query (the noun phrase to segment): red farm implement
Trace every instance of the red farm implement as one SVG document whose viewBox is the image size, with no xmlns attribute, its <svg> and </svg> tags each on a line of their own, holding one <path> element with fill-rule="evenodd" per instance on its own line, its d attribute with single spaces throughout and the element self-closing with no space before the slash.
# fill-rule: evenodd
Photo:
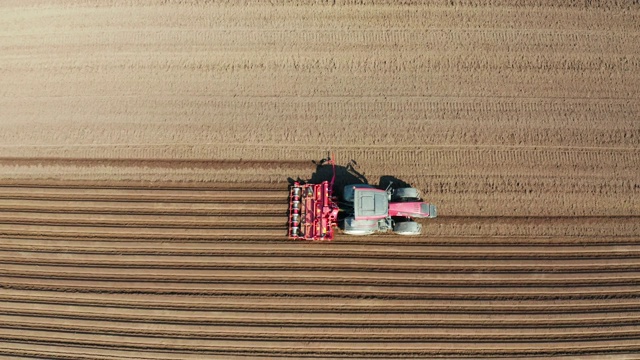
<svg viewBox="0 0 640 360">
<path fill-rule="evenodd" d="M 319 240 L 330 241 L 334 239 L 334 228 L 337 224 L 337 220 L 339 209 L 337 204 L 337 200 L 333 195 L 333 186 L 335 179 L 335 163 L 330 159 L 330 163 L 334 168 L 334 174 L 331 181 L 324 181 L 319 184 L 303 184 L 296 182 L 292 185 L 290 190 L 288 232 L 290 239 L 313 240 Z"/>
</svg>

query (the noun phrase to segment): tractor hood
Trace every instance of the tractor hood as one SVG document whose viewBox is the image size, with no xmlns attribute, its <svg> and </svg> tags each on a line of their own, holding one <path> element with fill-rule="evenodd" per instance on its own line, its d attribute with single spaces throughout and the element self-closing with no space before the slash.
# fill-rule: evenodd
<svg viewBox="0 0 640 360">
<path fill-rule="evenodd" d="M 437 215 L 437 211 L 435 205 L 424 202 L 393 202 L 389 204 L 389 212 L 390 216 L 399 216 L 417 218 L 435 218 Z"/>
</svg>

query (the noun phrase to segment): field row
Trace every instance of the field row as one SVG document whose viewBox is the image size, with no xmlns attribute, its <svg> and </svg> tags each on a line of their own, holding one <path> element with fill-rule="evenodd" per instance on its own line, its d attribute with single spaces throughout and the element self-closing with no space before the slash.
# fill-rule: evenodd
<svg viewBox="0 0 640 360">
<path fill-rule="evenodd" d="M 132 2 L 127 0 L 116 0 L 106 1 L 98 6 L 92 2 L 84 0 L 66 1 L 53 7 L 49 0 L 38 0 L 25 7 L 23 3 L 7 4 L 8 16 L 38 12 L 38 16 L 27 16 L 22 23 L 8 22 L 2 25 L 6 30 L 23 32 L 54 29 L 58 31 L 73 31 L 81 27 L 88 29 L 139 29 L 144 30 L 162 24 L 172 28 L 288 30 L 313 29 L 326 29 L 346 31 L 375 28 L 392 29 L 410 29 L 447 28 L 460 24 L 467 28 L 483 28 L 494 29 L 498 23 L 505 29 L 544 29 L 580 31 L 588 27 L 592 31 L 617 31 L 621 34 L 640 30 L 640 16 L 637 11 L 624 11 L 635 8 L 639 5 L 622 0 L 609 1 L 603 0 L 591 1 L 586 5 L 584 1 L 524 0 L 515 1 L 504 0 L 448 1 L 444 0 L 404 1 L 401 5 L 392 0 L 349 0 L 345 1 L 305 0 L 283 0 L 273 1 L 266 7 L 261 0 L 171 1 L 161 6 L 151 1 Z M 46 13 L 42 13 L 42 6 L 49 7 Z"/>
<path fill-rule="evenodd" d="M 566 53 L 571 54 L 579 53 L 633 55 L 637 54 L 633 45 L 640 40 L 640 32 L 617 33 L 609 31 L 554 31 L 546 29 L 514 29 L 494 28 L 490 29 L 468 28 L 429 28 L 427 29 L 395 29 L 379 28 L 342 30 L 330 29 L 316 29 L 312 31 L 300 29 L 171 29 L 155 30 L 134 28 L 111 32 L 96 32 L 72 33 L 68 31 L 34 34 L 32 28 L 3 40 L 2 48 L 6 51 L 28 51 L 32 54 L 50 52 L 61 54 L 116 43 L 123 43 L 119 51 L 163 51 L 197 47 L 221 51 L 251 47 L 254 51 L 276 50 L 288 54 L 294 51 L 323 52 L 330 43 L 333 49 L 345 52 L 395 49 L 414 51 L 433 51 L 445 48 L 455 56 L 464 50 L 503 52 L 507 56 L 513 49 L 514 44 L 521 44 L 521 51 Z"/>
<path fill-rule="evenodd" d="M 462 284 L 495 286 L 500 284 L 530 286 L 537 283 L 555 283 L 564 282 L 568 285 L 580 286 L 592 282 L 596 284 L 632 284 L 639 276 L 632 274 L 640 269 L 640 257 L 630 254 L 626 257 L 606 258 L 607 254 L 598 254 L 605 258 L 575 259 L 556 259 L 552 257 L 544 260 L 502 259 L 498 256 L 481 259 L 417 259 L 387 258 L 369 259 L 345 257 L 314 256 L 312 252 L 304 256 L 245 256 L 236 254 L 220 256 L 149 255 L 83 254 L 74 260 L 64 253 L 15 252 L 1 251 L 0 258 L 3 262 L 0 269 L 7 276 L 23 276 L 30 277 L 47 276 L 64 279 L 78 277 L 110 280 L 121 279 L 125 280 L 146 279 L 150 281 L 215 282 L 259 283 L 261 277 L 277 282 L 306 283 L 333 283 L 366 282 L 372 284 L 402 285 L 423 283 L 444 285 L 449 281 L 453 286 Z M 225 274 L 222 270 L 232 270 L 238 272 Z M 264 270 L 271 270 L 268 274 L 260 272 Z M 541 275 L 537 273 L 555 273 Z M 603 271 L 607 274 L 597 274 Z"/>
<path fill-rule="evenodd" d="M 372 56 L 370 52 L 360 51 L 343 51 L 339 54 L 309 53 L 305 55 L 297 55 L 297 53 L 265 51 L 222 53 L 217 56 L 205 53 L 178 54 L 161 58 L 149 57 L 142 59 L 138 53 L 110 53 L 106 59 L 104 54 L 97 54 L 83 58 L 82 62 L 68 63 L 68 55 L 63 52 L 45 59 L 36 58 L 26 61 L 22 57 L 10 58 L 3 60 L 4 71 L 31 73 L 47 69 L 56 69 L 56 73 L 62 74 L 71 72 L 77 75 L 106 73 L 114 70 L 145 72 L 151 69 L 166 72 L 189 69 L 205 74 L 215 73 L 221 75 L 227 72 L 235 73 L 250 72 L 258 75 L 275 72 L 292 72 L 330 76 L 337 74 L 350 76 L 372 74 L 378 76 L 404 72 L 421 73 L 428 70 L 436 73 L 459 72 L 475 72 L 504 71 L 518 73 L 544 72 L 546 74 L 569 74 L 573 73 L 583 75 L 588 72 L 596 74 L 624 73 L 626 77 L 634 76 L 640 68 L 640 58 L 632 55 L 590 55 L 545 54 L 533 56 L 512 53 L 480 52 L 472 54 L 445 53 L 439 52 L 430 54 L 421 49 L 416 49 L 411 51 L 403 51 L 400 56 L 397 50 L 381 51 Z"/>
<path fill-rule="evenodd" d="M 480 121 L 478 117 L 490 116 L 484 113 L 474 117 L 477 121 L 466 120 L 467 124 L 454 120 L 446 125 L 438 124 L 436 119 L 402 120 L 402 124 L 389 131 L 390 123 L 401 121 L 390 114 L 383 119 L 370 119 L 366 121 L 351 119 L 336 123 L 334 118 L 328 115 L 321 121 L 317 121 L 314 125 L 303 123 L 301 117 L 295 125 L 287 120 L 274 125 L 279 131 L 261 136 L 265 144 L 275 144 L 287 137 L 291 143 L 304 141 L 289 131 L 302 127 L 323 128 L 323 138 L 304 140 L 308 145 L 329 147 L 324 138 L 330 138 L 337 143 L 348 144 L 355 134 L 366 130 L 375 131 L 377 135 L 371 135 L 368 141 L 378 146 L 410 146 L 412 142 L 416 143 L 408 133 L 415 131 L 422 135 L 421 143 L 455 147 L 463 143 L 467 146 L 515 146 L 563 147 L 573 144 L 580 148 L 616 148 L 629 149 L 640 145 L 640 130 L 629 125 L 622 125 L 625 121 L 621 120 L 617 126 L 607 125 L 607 118 L 593 118 L 585 124 L 560 129 L 551 124 L 530 126 L 526 124 L 514 125 L 508 130 L 503 130 L 506 124 L 498 125 L 499 118 L 508 116 L 508 112 L 499 116 L 492 122 Z M 225 140 L 235 143 L 256 143 L 257 131 L 252 124 L 254 120 L 250 120 L 241 114 L 235 114 L 223 119 L 216 125 L 184 125 L 184 131 L 179 135 L 172 134 L 173 126 L 161 125 L 139 125 L 130 124 L 120 127 L 122 132 L 143 131 L 136 139 L 139 144 L 178 146 L 189 142 L 189 135 L 200 143 L 194 146 L 205 147 L 209 144 L 220 144 Z M 69 141 L 77 141 L 79 146 L 88 147 L 85 143 L 106 138 L 118 131 L 114 126 L 108 133 L 100 125 L 71 128 L 65 136 Z M 0 149 L 1 153 L 32 153 L 45 151 L 41 147 L 25 146 L 18 143 L 24 135 L 19 134 L 19 130 L 27 131 L 26 127 L 17 126 L 3 135 L 7 140 L 5 146 Z M 524 117 L 518 116 L 504 122 L 522 122 Z M 198 168 L 198 163 L 194 161 L 186 162 L 182 166 L 191 165 Z M 267 123 L 271 123 L 268 114 L 259 115 Z M 32 138 L 45 137 L 46 125 L 41 135 L 32 134 Z M 59 145 L 49 144 L 48 148 L 58 151 Z M 550 117 L 548 121 L 556 123 L 561 120 Z M 313 112 L 304 117 L 318 116 L 319 113 Z M 222 130 L 233 131 L 233 135 L 226 135 Z M 338 118 L 349 116 L 343 112 Z M 362 118 L 367 113 L 356 116 Z M 88 132 L 92 136 L 82 136 Z M 95 148 L 107 145 L 102 143 Z M 39 161 L 32 158 L 31 163 Z M 591 129 L 585 129 L 591 123 Z M 130 118 L 137 117 L 131 113 Z M 91 149 L 97 152 L 101 150 Z"/>
<path fill-rule="evenodd" d="M 152 281 L 106 279 L 97 281 L 93 278 L 70 278 L 26 277 L 18 273 L 11 276 L 3 276 L 3 284 L 7 289 L 91 293 L 149 294 L 191 296 L 230 296 L 297 297 L 316 297 L 325 298 L 330 297 L 360 299 L 390 299 L 420 301 L 427 299 L 448 300 L 508 300 L 512 301 L 529 300 L 547 301 L 568 300 L 637 299 L 640 295 L 637 283 L 614 285 L 602 284 L 598 285 L 588 284 L 573 286 L 534 284 L 526 284 L 522 286 L 507 285 L 499 287 L 486 285 L 481 283 L 476 286 L 463 285 L 457 286 L 440 285 L 436 286 L 401 286 L 361 284 L 363 285 L 320 283 L 297 283 L 291 284 L 275 282 L 244 283 L 224 282 L 169 282 L 160 280 Z"/>
<path fill-rule="evenodd" d="M 560 353 L 565 354 L 579 354 L 582 359 L 612 360 L 619 359 L 620 354 L 631 354 L 638 351 L 638 348 L 628 344 L 615 345 L 611 343 L 599 342 L 585 348 L 570 347 L 566 349 L 542 351 L 535 345 L 515 350 L 508 347 L 483 346 L 482 350 L 477 352 L 461 349 L 460 343 L 456 348 L 448 347 L 442 348 L 443 343 L 438 343 L 427 349 L 413 351 L 406 350 L 370 352 L 362 351 L 347 351 L 343 350 L 331 351 L 332 347 L 320 348 L 315 347 L 305 352 L 298 350 L 310 343 L 287 345 L 287 349 L 296 349 L 293 355 L 286 351 L 269 350 L 264 348 L 258 348 L 254 350 L 243 348 L 226 351 L 213 351 L 201 352 L 190 350 L 167 349 L 163 353 L 162 349 L 153 350 L 128 347 L 115 349 L 110 346 L 95 347 L 85 342 L 55 341 L 50 341 L 43 343 L 31 343 L 27 349 L 19 339 L 0 340 L 0 345 L 5 349 L 5 353 L 20 356 L 45 358 L 52 357 L 58 357 L 78 359 L 102 359 L 106 360 L 123 359 L 155 359 L 198 360 L 205 356 L 223 356 L 228 359 L 263 359 L 267 357 L 289 357 L 293 356 L 309 358 L 326 359 L 335 357 L 364 358 L 398 358 L 421 357 L 442 358 L 471 358 L 481 356 L 539 356 L 543 355 L 556 356 Z"/>
<path fill-rule="evenodd" d="M 631 259 L 640 258 L 640 249 L 638 244 L 630 243 L 624 244 L 624 239 L 610 238 L 587 239 L 576 243 L 571 243 L 572 238 L 529 238 L 525 240 L 519 238 L 503 239 L 501 243 L 485 238 L 434 238 L 420 243 L 402 240 L 392 235 L 363 238 L 351 238 L 343 236 L 328 246 L 324 244 L 303 246 L 297 241 L 261 241 L 261 239 L 242 239 L 235 241 L 177 241 L 171 242 L 148 240 L 129 241 L 113 239 L 109 240 L 69 239 L 4 238 L 0 246 L 0 252 L 15 251 L 30 253 L 35 257 L 64 253 L 83 255 L 98 254 L 110 255 L 117 254 L 124 259 L 131 255 L 161 255 L 180 256 L 184 259 L 201 259 L 205 257 L 254 257 L 262 259 L 272 257 L 354 259 L 375 259 L 420 260 L 428 264 L 434 260 L 481 260 L 485 259 L 500 260 L 545 260 Z M 358 242 L 353 239 L 364 239 Z"/>
<path fill-rule="evenodd" d="M 68 183 L 57 186 L 41 187 L 36 183 L 32 186 L 0 185 L 0 199 L 5 200 L 0 206 L 14 206 L 16 210 L 27 208 L 31 205 L 56 205 L 70 209 L 85 206 L 92 206 L 96 208 L 112 206 L 116 203 L 129 202 L 133 205 L 154 206 L 156 211 L 163 212 L 165 206 L 191 206 L 204 208 L 206 206 L 220 206 L 225 204 L 230 208 L 233 204 L 244 207 L 246 211 L 251 211 L 251 206 L 243 203 L 272 205 L 287 204 L 288 200 L 287 185 L 279 185 L 263 184 L 253 189 L 251 184 L 226 184 L 221 188 L 214 184 L 195 184 L 191 186 L 183 186 L 177 185 L 173 188 L 165 183 L 164 187 L 158 185 L 135 189 L 127 188 L 119 188 L 113 183 L 93 183 L 94 187 L 79 186 L 72 183 Z M 120 207 L 124 211 L 129 208 Z"/>
<path fill-rule="evenodd" d="M 69 216 L 64 222 L 42 221 L 37 216 L 16 222 L 9 220 L 0 224 L 0 236 L 12 238 L 76 239 L 158 240 L 162 239 L 176 241 L 250 239 L 283 239 L 286 235 L 286 214 L 281 216 L 258 217 L 254 221 L 231 216 L 207 219 L 196 219 L 179 223 L 163 223 L 161 219 L 171 219 L 166 216 L 156 221 L 147 216 L 141 220 L 132 222 L 107 220 L 108 215 L 104 215 L 103 220 L 93 220 L 87 217 L 83 220 L 75 220 Z M 621 217 L 500 217 L 479 217 L 444 217 L 434 220 L 423 221 L 423 235 L 416 237 L 408 237 L 396 240 L 402 242 L 416 242 L 457 243 L 456 237 L 487 237 L 487 243 L 509 244 L 519 237 L 559 237 L 560 244 L 573 243 L 596 243 L 600 241 L 625 244 L 634 242 L 633 238 L 640 230 L 640 223 L 637 216 Z M 382 234 L 372 239 L 352 240 L 367 242 L 386 241 L 391 240 Z"/>
<path fill-rule="evenodd" d="M 548 97 L 526 97 L 512 96 L 507 98 L 495 97 L 395 96 L 372 97 L 352 96 L 300 97 L 296 96 L 246 97 L 168 96 L 149 98 L 139 96 L 123 97 L 115 103 L 111 96 L 95 96 L 89 104 L 81 97 L 31 97 L 27 99 L 0 99 L 0 101 L 13 115 L 31 119 L 40 115 L 44 108 L 57 108 L 61 114 L 51 114 L 52 118 L 62 121 L 77 119 L 79 105 L 88 106 L 95 118 L 86 118 L 78 127 L 92 132 L 109 130 L 99 124 L 100 119 L 111 112 L 115 112 L 124 117 L 130 116 L 136 127 L 148 127 L 140 136 L 154 128 L 165 129 L 171 124 L 143 121 L 134 118 L 144 115 L 170 114 L 174 116 L 215 116 L 221 120 L 240 121 L 250 117 L 256 121 L 264 120 L 275 116 L 286 125 L 301 121 L 328 121 L 323 118 L 317 119 L 318 115 L 359 121 L 367 119 L 373 124 L 383 124 L 387 121 L 400 119 L 412 122 L 419 121 L 437 126 L 437 120 L 447 120 L 459 124 L 473 124 L 477 126 L 490 126 L 497 120 L 508 125 L 534 127 L 541 126 L 555 126 L 560 130 L 567 125 L 577 128 L 594 127 L 601 129 L 613 129 L 629 127 L 640 112 L 640 105 L 635 101 L 606 98 L 570 98 L 556 99 Z M 184 121 L 183 130 L 215 128 L 216 124 Z M 28 126 L 15 121 L 4 124 L 5 131 L 18 132 Z M 38 106 L 17 109 L 9 105 L 19 105 L 27 102 Z M 43 123 L 41 129 L 55 129 L 54 125 Z M 129 124 L 112 123 L 112 127 L 123 127 Z M 610 118 L 615 118 L 615 122 L 603 122 Z M 532 121 L 531 116 L 541 117 Z M 172 134 L 180 136 L 182 132 Z"/>
<path fill-rule="evenodd" d="M 336 145 L 305 145 L 305 152 L 300 152 L 298 145 L 209 144 L 200 146 L 183 144 L 159 145 L 130 145 L 106 144 L 92 146 L 20 146 L 0 148 L 4 156 L 0 159 L 1 165 L 19 167 L 23 161 L 26 166 L 40 165 L 44 166 L 69 165 L 76 163 L 78 167 L 133 167 L 138 164 L 155 167 L 183 169 L 187 168 L 199 169 L 209 167 L 212 174 L 216 167 L 221 170 L 248 169 L 269 166 L 278 169 L 316 169 L 311 161 L 327 155 L 327 148 L 339 155 L 339 165 L 345 167 L 348 158 L 368 166 L 412 166 L 410 174 L 419 175 L 428 169 L 430 174 L 449 174 L 444 169 L 453 167 L 458 172 L 461 168 L 474 169 L 483 169 L 486 174 L 489 167 L 494 174 L 502 170 L 513 169 L 509 175 L 521 174 L 523 169 L 528 169 L 527 175 L 547 176 L 564 174 L 568 176 L 588 173 L 593 176 L 593 171 L 604 170 L 615 172 L 607 175 L 636 175 L 640 151 L 634 148 L 587 148 L 566 146 L 562 147 L 510 146 L 441 146 L 419 145 L 396 146 L 382 145 L 360 146 Z M 209 160 L 195 161 L 181 158 L 200 149 L 201 157 Z M 308 154 L 316 152 L 318 158 L 309 158 Z M 230 166 L 220 166 L 219 161 L 225 161 Z M 400 168 L 400 173 L 410 173 L 405 171 Z M 22 157 L 15 156 L 22 153 Z"/>
<path fill-rule="evenodd" d="M 534 299 L 514 301 L 507 296 L 501 299 L 449 299 L 427 298 L 414 301 L 390 298 L 375 299 L 371 298 L 366 299 L 342 297 L 295 297 L 259 296 L 232 297 L 220 296 L 205 296 L 155 295 L 128 293 L 105 293 L 23 290 L 7 289 L 0 294 L 0 299 L 10 307 L 18 303 L 33 304 L 33 309 L 41 309 L 47 305 L 58 306 L 62 304 L 82 306 L 85 310 L 94 307 L 110 308 L 114 315 L 120 309 L 142 309 L 148 314 L 161 314 L 150 310 L 183 310 L 177 314 L 184 315 L 188 311 L 204 314 L 210 311 L 221 312 L 230 311 L 236 313 L 271 313 L 275 316 L 282 312 L 319 313 L 329 317 L 333 314 L 390 314 L 426 314 L 434 316 L 445 314 L 485 314 L 521 315 L 532 314 L 538 320 L 546 319 L 554 321 L 556 314 L 563 314 L 565 320 L 572 314 L 599 316 L 603 314 L 632 313 L 638 311 L 640 304 L 637 298 L 570 299 L 538 300 Z M 173 323 L 179 323 L 180 316 L 175 316 Z"/>
<path fill-rule="evenodd" d="M 611 71 L 585 72 L 578 75 L 571 71 L 543 72 L 535 70 L 515 71 L 486 70 L 481 72 L 453 70 L 415 73 L 408 71 L 377 73 L 373 76 L 368 73 L 353 73 L 346 71 L 327 73 L 303 70 L 253 71 L 239 71 L 235 73 L 215 71 L 207 71 L 196 64 L 167 69 L 153 67 L 137 68 L 123 63 L 123 67 L 74 69 L 9 71 L 2 77 L 0 96 L 14 98 L 33 97 L 34 92 L 32 88 L 20 86 L 20 82 L 41 83 L 41 92 L 53 97 L 100 97 L 108 93 L 124 97 L 138 96 L 144 92 L 153 97 L 163 97 L 177 92 L 189 96 L 225 97 L 229 96 L 250 97 L 313 97 L 350 96 L 357 94 L 363 97 L 433 96 L 454 97 L 475 97 L 481 94 L 490 97 L 536 97 L 543 92 L 550 98 L 584 98 L 632 100 L 637 97 L 638 74 Z M 74 87 L 61 86 L 73 75 Z M 77 94 L 76 88 L 83 88 L 83 94 Z M 115 72 L 122 78 L 113 78 Z"/>
<path fill-rule="evenodd" d="M 626 32 L 622 34 L 606 31 L 577 32 L 567 31 L 552 31 L 544 29 L 484 29 L 462 28 L 431 28 L 423 30 L 371 28 L 367 29 L 337 30 L 331 29 L 310 31 L 287 29 L 262 30 L 244 29 L 165 29 L 161 31 L 144 29 L 128 29 L 111 32 L 97 32 L 71 33 L 67 31 L 42 34 L 34 34 L 32 29 L 4 40 L 2 47 L 7 52 L 28 51 L 32 54 L 51 52 L 62 55 L 114 43 L 123 43 L 119 51 L 138 51 L 142 48 L 151 52 L 199 47 L 220 51 L 251 48 L 258 51 L 275 50 L 289 54 L 293 51 L 323 52 L 330 43 L 333 49 L 345 52 L 395 49 L 430 51 L 446 48 L 455 56 L 463 50 L 502 52 L 507 56 L 515 44 L 522 44 L 522 51 L 545 53 L 552 50 L 558 53 L 594 53 L 628 55 L 632 56 L 637 53 L 633 44 L 640 41 L 640 32 Z"/>
<path fill-rule="evenodd" d="M 183 338 L 200 338 L 214 340 L 234 339 L 239 341 L 244 340 L 279 341 L 277 340 L 360 341 L 365 337 L 371 341 L 454 341 L 458 339 L 467 339 L 471 341 L 508 341 L 512 342 L 535 341 L 553 341 L 580 340 L 585 341 L 619 339 L 628 339 L 638 336 L 640 329 L 633 325 L 563 328 L 552 331 L 545 329 L 530 329 L 516 330 L 512 328 L 494 329 L 484 329 L 481 333 L 475 329 L 463 330 L 454 328 L 445 330 L 431 327 L 427 323 L 422 329 L 408 328 L 391 329 L 383 327 L 378 328 L 371 326 L 356 332 L 349 326 L 334 326 L 330 327 L 316 326 L 285 326 L 277 328 L 265 326 L 246 326 L 241 328 L 228 325 L 215 325 L 203 326 L 202 322 L 191 325 L 156 324 L 131 322 L 124 319 L 119 321 L 114 319 L 100 320 L 90 316 L 85 319 L 67 319 L 40 317 L 35 319 L 12 315 L 0 315 L 3 324 L 0 331 L 7 329 L 31 329 L 65 333 L 75 331 L 97 335 L 117 334 L 123 336 L 137 336 Z"/>
<path fill-rule="evenodd" d="M 598 359 L 603 359 L 602 355 L 610 355 L 620 353 L 633 353 L 640 350 L 635 339 L 609 340 L 601 339 L 590 341 L 568 341 L 545 344 L 545 348 L 541 350 L 538 343 L 484 343 L 480 344 L 438 341 L 428 342 L 356 342 L 340 341 L 330 342 L 302 340 L 294 341 L 267 341 L 257 344 L 253 341 L 241 340 L 226 340 L 165 338 L 167 341 L 160 341 L 158 337 L 123 336 L 80 333 L 49 332 L 41 330 L 26 330 L 6 329 L 0 332 L 1 345 L 8 344 L 6 353 L 20 355 L 63 354 L 67 357 L 85 358 L 93 359 L 118 358 L 124 354 L 126 358 L 132 358 L 131 352 L 136 352 L 135 359 L 147 358 L 196 359 L 208 356 L 250 356 L 254 358 L 275 357 L 302 357 L 325 358 L 331 357 L 386 358 L 432 357 L 525 356 L 551 356 L 560 354 L 587 355 L 599 355 Z M 24 345 L 24 341 L 31 343 L 27 349 Z"/>
</svg>

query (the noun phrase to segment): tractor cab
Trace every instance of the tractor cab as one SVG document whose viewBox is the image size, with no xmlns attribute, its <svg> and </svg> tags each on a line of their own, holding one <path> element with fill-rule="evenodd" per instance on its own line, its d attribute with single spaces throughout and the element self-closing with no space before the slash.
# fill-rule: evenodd
<svg viewBox="0 0 640 360">
<path fill-rule="evenodd" d="M 347 185 L 343 192 L 345 201 L 353 204 L 353 214 L 356 220 L 376 220 L 388 217 L 389 203 L 389 197 L 387 192 L 365 184 L 359 184 L 357 185 Z"/>
</svg>

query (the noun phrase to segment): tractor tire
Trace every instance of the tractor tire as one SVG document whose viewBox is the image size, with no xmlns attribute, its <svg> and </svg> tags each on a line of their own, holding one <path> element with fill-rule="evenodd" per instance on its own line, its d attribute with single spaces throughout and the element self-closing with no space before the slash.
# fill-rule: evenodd
<svg viewBox="0 0 640 360">
<path fill-rule="evenodd" d="M 344 219 L 343 227 L 343 231 L 345 234 L 357 236 L 369 235 L 375 233 L 378 229 L 377 221 L 373 220 L 357 220 L 353 217 L 348 217 Z"/>
<path fill-rule="evenodd" d="M 392 195 L 392 201 L 420 201 L 420 194 L 418 190 L 414 188 L 398 188 L 400 189 L 395 189 Z"/>
<path fill-rule="evenodd" d="M 413 221 L 408 221 L 404 222 L 396 223 L 393 228 L 393 233 L 400 235 L 405 235 L 409 236 L 414 235 L 420 235 L 422 226 L 418 223 Z"/>
<path fill-rule="evenodd" d="M 357 236 L 363 236 L 370 235 L 375 233 L 375 231 L 356 230 L 344 230 L 344 234 L 348 235 Z"/>
</svg>

